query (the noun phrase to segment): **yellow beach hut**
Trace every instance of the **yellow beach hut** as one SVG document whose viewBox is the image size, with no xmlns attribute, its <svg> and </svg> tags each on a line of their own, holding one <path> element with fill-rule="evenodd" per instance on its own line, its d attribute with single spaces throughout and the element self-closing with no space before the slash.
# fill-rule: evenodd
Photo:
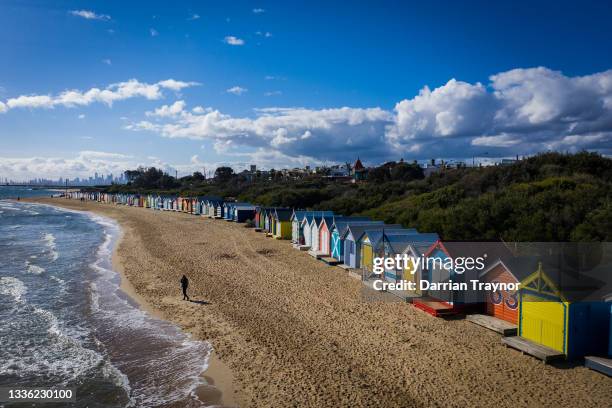
<svg viewBox="0 0 612 408">
<path fill-rule="evenodd" d="M 560 353 L 569 359 L 580 358 L 590 354 L 604 354 L 607 348 L 606 335 L 609 329 L 609 305 L 593 296 L 602 287 L 602 282 L 588 276 L 569 270 L 562 266 L 539 263 L 538 269 L 522 280 L 519 291 L 519 306 L 518 333 L 520 338 Z M 516 340 L 509 338 L 504 343 L 528 352 L 516 345 Z"/>
<path fill-rule="evenodd" d="M 292 234 L 292 224 L 291 219 L 293 211 L 288 208 L 278 208 L 273 211 L 272 218 L 274 225 L 273 230 L 273 234 L 274 238 L 279 239 L 290 239 Z"/>
</svg>

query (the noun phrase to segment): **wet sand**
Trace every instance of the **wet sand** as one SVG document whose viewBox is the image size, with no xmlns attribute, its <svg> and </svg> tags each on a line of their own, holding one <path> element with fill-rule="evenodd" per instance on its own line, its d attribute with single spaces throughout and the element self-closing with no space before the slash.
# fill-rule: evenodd
<svg viewBox="0 0 612 408">
<path fill-rule="evenodd" d="M 238 406 L 234 397 L 233 376 L 231 371 L 217 356 L 214 351 L 209 358 L 207 370 L 201 375 L 209 386 L 201 386 L 196 392 L 200 400 L 211 405 L 229 407 Z M 159 310 L 151 306 L 147 300 L 139 294 L 125 274 L 121 256 L 116 245 L 114 249 L 112 260 L 113 264 L 113 269 L 120 274 L 121 278 L 120 288 L 125 293 L 133 300 L 137 303 L 139 307 L 150 315 L 160 319 L 166 319 L 163 313 Z M 122 229 L 121 234 L 117 241 L 120 242 L 124 239 L 124 233 Z"/>
<path fill-rule="evenodd" d="M 498 335 L 466 321 L 436 319 L 402 302 L 373 302 L 363 300 L 363 286 L 338 268 L 329 267 L 302 252 L 292 249 L 289 243 L 268 238 L 238 224 L 184 214 L 105 204 L 46 198 L 35 201 L 95 212 L 116 219 L 123 229 L 123 238 L 116 247 L 118 267 L 130 283 L 125 289 L 153 313 L 176 323 L 199 339 L 211 341 L 218 359 L 233 390 L 225 390 L 222 404 L 258 407 L 303 406 L 450 407 L 481 406 L 514 407 L 605 407 L 612 401 L 612 379 L 580 366 L 566 365 L 554 367 L 502 346 Z M 190 296 L 198 303 L 181 301 L 179 279 L 184 273 L 191 279 Z M 223 374 L 216 378 L 212 364 L 207 373 L 222 390 Z"/>
</svg>

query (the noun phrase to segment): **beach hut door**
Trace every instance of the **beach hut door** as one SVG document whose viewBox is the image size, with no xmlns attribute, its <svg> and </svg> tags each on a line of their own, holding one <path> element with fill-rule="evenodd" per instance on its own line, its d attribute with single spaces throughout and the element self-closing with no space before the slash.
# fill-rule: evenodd
<svg viewBox="0 0 612 408">
<path fill-rule="evenodd" d="M 533 341 L 561 352 L 565 352 L 564 347 L 564 338 L 565 308 L 563 303 L 554 301 L 543 301 L 540 297 L 524 294 L 521 305 L 521 336 Z"/>
<path fill-rule="evenodd" d="M 327 249 L 327 245 L 329 242 L 328 232 L 326 231 L 322 231 L 322 239 L 320 243 L 321 252 L 328 253 Z"/>
</svg>

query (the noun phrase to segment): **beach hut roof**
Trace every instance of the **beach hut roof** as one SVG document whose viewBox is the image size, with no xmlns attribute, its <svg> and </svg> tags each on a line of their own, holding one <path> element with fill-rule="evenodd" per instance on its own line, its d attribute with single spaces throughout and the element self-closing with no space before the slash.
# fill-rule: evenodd
<svg viewBox="0 0 612 408">
<path fill-rule="evenodd" d="M 345 237 L 349 226 L 357 226 L 361 225 L 365 226 L 372 225 L 382 225 L 385 223 L 382 221 L 358 221 L 354 222 L 340 222 L 335 224 L 333 228 L 337 229 L 340 236 L 343 240 Z"/>
<path fill-rule="evenodd" d="M 370 217 L 362 216 L 349 216 L 339 215 L 335 215 L 333 216 L 334 220 L 334 223 L 339 222 L 362 221 L 371 221 Z"/>
<path fill-rule="evenodd" d="M 390 233 L 385 233 L 385 239 L 389 244 L 394 254 L 395 253 L 404 253 L 412 247 L 418 255 L 424 254 L 431 245 L 439 239 L 438 233 L 420 233 L 418 232 L 403 234 L 400 229 L 398 232 L 394 231 L 390 231 Z"/>
<path fill-rule="evenodd" d="M 256 207 L 252 205 L 241 205 L 235 207 L 236 211 L 255 211 L 255 209 Z"/>
<path fill-rule="evenodd" d="M 502 257 L 510 256 L 512 253 L 504 242 L 471 242 L 445 241 L 443 244 L 448 254 L 453 257 L 482 256 L 486 253 L 490 263 L 491 262 Z"/>
<path fill-rule="evenodd" d="M 306 215 L 305 219 L 308 223 L 317 222 L 318 225 L 318 223 L 322 217 L 327 216 L 333 216 L 333 211 L 312 211 L 312 212 Z"/>
<path fill-rule="evenodd" d="M 417 255 L 424 255 L 433 244 L 439 240 L 439 235 L 436 233 L 420 233 L 410 234 L 405 236 L 399 235 L 391 235 L 389 238 L 392 248 L 397 251 L 401 247 L 401 253 L 407 252 L 411 247 Z"/>
<path fill-rule="evenodd" d="M 481 277 L 487 274 L 499 265 L 503 265 L 505 269 L 509 271 L 515 278 L 519 282 L 535 272 L 539 266 L 539 259 L 535 256 L 517 256 L 509 255 L 507 256 L 503 256 L 489 262 L 488 265 L 479 275 Z"/>
<path fill-rule="evenodd" d="M 611 291 L 610 284 L 609 271 L 601 273 L 584 272 L 572 267 L 562 259 L 554 263 L 549 261 L 545 263 L 540 263 L 540 269 L 535 272 L 545 275 L 552 283 L 561 297 L 570 302 L 583 301 L 600 301 Z"/>
<path fill-rule="evenodd" d="M 253 204 L 249 203 L 236 203 L 232 206 L 237 208 L 240 207 L 252 207 L 254 210 L 255 206 Z"/>
<path fill-rule="evenodd" d="M 393 228 L 385 228 L 386 226 L 380 229 L 368 230 L 363 234 L 366 234 L 372 245 L 377 245 L 381 243 L 385 239 L 390 242 L 402 242 L 403 240 L 407 240 L 409 236 L 414 235 L 419 233 L 415 229 Z"/>
<path fill-rule="evenodd" d="M 274 212 L 274 217 L 279 221 L 289 221 L 291 218 L 292 214 L 292 210 L 288 209 L 276 209 Z"/>
<path fill-rule="evenodd" d="M 322 211 L 307 210 L 301 209 L 295 210 L 294 208 L 292 215 L 291 220 L 298 219 L 298 221 L 303 221 L 303 220 L 306 216 L 321 212 Z"/>
<path fill-rule="evenodd" d="M 356 242 L 359 241 L 366 231 L 371 232 L 384 229 L 388 230 L 397 229 L 402 229 L 403 227 L 398 224 L 350 224 L 342 237 L 345 238 L 350 234 L 351 234 Z"/>
<path fill-rule="evenodd" d="M 331 225 L 332 227 L 334 220 L 334 216 L 332 215 L 328 215 L 330 216 L 323 216 L 318 223 L 320 229 L 324 222 L 328 227 L 328 229 L 331 229 Z"/>
<path fill-rule="evenodd" d="M 298 219 L 298 220 L 300 223 L 307 222 L 309 223 L 313 213 L 312 211 L 305 211 L 299 215 Z"/>
</svg>

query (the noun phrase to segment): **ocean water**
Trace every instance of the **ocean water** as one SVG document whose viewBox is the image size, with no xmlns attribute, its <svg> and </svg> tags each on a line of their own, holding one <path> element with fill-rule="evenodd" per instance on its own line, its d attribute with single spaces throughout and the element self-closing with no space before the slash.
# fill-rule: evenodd
<svg viewBox="0 0 612 408">
<path fill-rule="evenodd" d="M 21 187 L 0 185 L 0 199 L 5 199 L 10 198 L 14 199 L 28 197 L 40 197 L 38 196 L 47 197 L 53 195 L 57 195 L 62 193 L 64 191 L 61 189 L 52 189 L 33 187 Z"/>
<path fill-rule="evenodd" d="M 85 213 L 66 211 L 54 207 L 0 199 L 0 386 L 69 387 L 76 389 L 77 403 L 64 406 L 87 407 L 197 407 L 205 405 L 196 398 L 195 389 L 204 382 L 200 375 L 206 367 L 211 348 L 208 343 L 193 340 L 171 323 L 152 318 L 142 311 L 119 288 L 120 276 L 111 269 L 111 253 L 119 231 L 114 221 Z"/>
</svg>

